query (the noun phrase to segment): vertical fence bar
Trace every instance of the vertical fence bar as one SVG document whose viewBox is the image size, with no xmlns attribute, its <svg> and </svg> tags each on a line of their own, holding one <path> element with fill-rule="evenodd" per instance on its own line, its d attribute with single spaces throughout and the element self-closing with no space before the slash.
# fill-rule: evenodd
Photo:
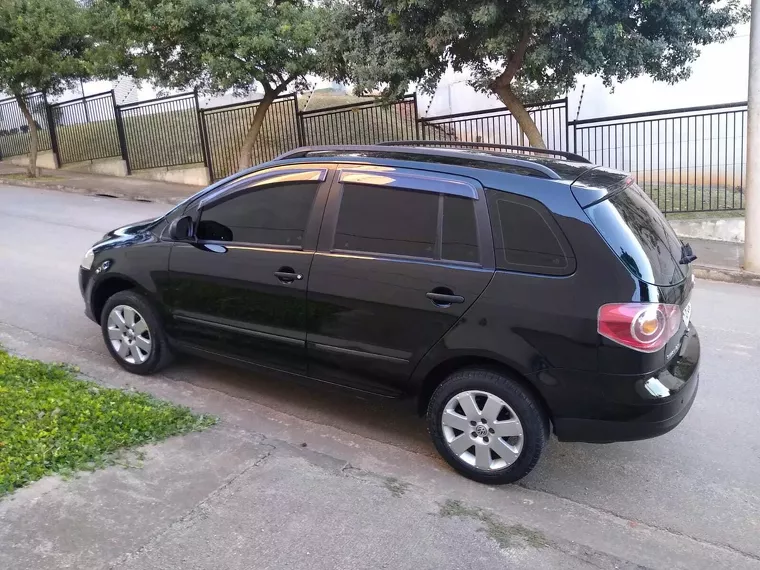
<svg viewBox="0 0 760 570">
<path fill-rule="evenodd" d="M 215 180 L 213 161 L 209 141 L 207 126 L 207 120 L 205 110 L 199 108 L 198 112 L 198 116 L 201 140 L 202 150 L 204 158 L 204 163 L 208 170 L 210 182 L 211 181 Z"/>
<path fill-rule="evenodd" d="M 211 175 L 211 165 L 206 138 L 204 135 L 204 123 L 202 111 L 200 107 L 197 88 L 193 92 L 194 96 L 194 100 L 196 115 L 198 126 L 201 145 L 201 150 L 204 166 L 209 170 L 209 180 L 213 179 Z"/>
<path fill-rule="evenodd" d="M 302 117 L 300 113 L 297 94 L 293 93 L 293 108 L 296 131 L 297 143 L 299 147 L 305 146 L 305 139 L 303 129 Z"/>
</svg>

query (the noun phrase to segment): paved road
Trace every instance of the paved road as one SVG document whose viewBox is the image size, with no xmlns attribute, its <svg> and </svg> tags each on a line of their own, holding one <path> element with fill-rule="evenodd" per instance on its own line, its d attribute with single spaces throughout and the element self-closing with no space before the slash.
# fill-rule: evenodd
<svg viewBox="0 0 760 570">
<path fill-rule="evenodd" d="M 473 498 L 489 491 L 494 501 L 522 501 L 535 507 L 522 513 L 537 525 L 556 526 L 546 505 L 558 503 L 598 521 L 600 534 L 617 525 L 642 526 L 698 550 L 701 546 L 760 567 L 760 440 L 755 433 L 760 422 L 760 339 L 760 288 L 699 281 L 693 297 L 693 320 L 699 328 L 703 345 L 702 378 L 698 400 L 682 425 L 668 435 L 649 441 L 601 446 L 552 442 L 538 467 L 520 486 L 495 488 L 456 483 L 456 491 Z M 45 355 L 43 345 L 55 346 L 60 359 L 89 364 L 120 382 L 123 377 L 109 361 L 97 327 L 84 317 L 76 279 L 77 266 L 85 250 L 107 230 L 124 223 L 154 216 L 165 210 L 163 206 L 37 190 L 0 186 L 0 340 L 11 346 L 26 346 L 26 352 Z M 249 373 L 193 359 L 183 359 L 159 378 L 134 380 L 133 385 L 213 407 L 240 426 L 248 422 L 262 432 L 273 429 L 283 439 L 310 441 L 310 448 L 332 440 L 349 449 L 365 446 L 352 462 L 374 467 L 391 464 L 415 481 L 431 485 L 452 485 L 447 468 L 437 459 L 421 422 L 402 404 L 362 399 L 332 390 L 256 377 Z M 241 412 L 247 404 L 261 413 L 254 419 Z M 192 400 L 193 394 L 202 394 L 203 400 Z M 609 543 L 608 552 L 619 547 Z"/>
</svg>

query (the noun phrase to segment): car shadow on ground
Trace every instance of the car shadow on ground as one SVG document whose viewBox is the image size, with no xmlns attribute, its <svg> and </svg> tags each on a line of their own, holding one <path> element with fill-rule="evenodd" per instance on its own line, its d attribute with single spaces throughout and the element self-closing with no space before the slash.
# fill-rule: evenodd
<svg viewBox="0 0 760 570">
<path fill-rule="evenodd" d="M 239 398 L 248 400 L 300 419 L 337 428 L 350 433 L 399 447 L 406 450 L 432 457 L 438 457 L 428 435 L 425 421 L 417 415 L 414 402 L 410 400 L 398 400 L 369 395 L 306 379 L 302 381 L 271 375 L 188 356 L 182 356 L 165 372 L 168 377 Z"/>
<path fill-rule="evenodd" d="M 300 381 L 262 373 L 189 356 L 182 356 L 166 372 L 168 377 L 253 402 L 300 419 L 331 427 L 427 456 L 441 466 L 446 465 L 438 455 L 429 437 L 424 418 L 418 417 L 414 402 L 367 395 L 342 388 L 305 379 Z M 602 464 L 613 465 L 630 455 L 637 443 L 598 445 L 559 442 L 552 437 L 534 475 L 529 475 L 524 481 L 528 484 L 543 481 L 549 473 L 556 475 L 566 474 L 573 480 L 580 478 L 588 483 L 595 480 L 594 472 Z"/>
</svg>

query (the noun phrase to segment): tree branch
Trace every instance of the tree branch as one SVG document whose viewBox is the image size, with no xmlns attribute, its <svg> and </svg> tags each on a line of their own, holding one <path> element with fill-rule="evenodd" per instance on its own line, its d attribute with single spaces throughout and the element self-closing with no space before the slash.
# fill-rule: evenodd
<svg viewBox="0 0 760 570">
<path fill-rule="evenodd" d="M 523 32 L 522 36 L 504 71 L 493 81 L 493 86 L 508 86 L 522 66 L 527 49 L 529 45 L 531 33 L 530 28 L 526 28 Z"/>
</svg>

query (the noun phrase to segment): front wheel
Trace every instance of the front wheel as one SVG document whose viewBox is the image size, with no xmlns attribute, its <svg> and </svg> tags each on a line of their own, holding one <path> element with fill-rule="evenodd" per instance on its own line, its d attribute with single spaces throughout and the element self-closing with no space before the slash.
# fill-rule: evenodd
<svg viewBox="0 0 760 570">
<path fill-rule="evenodd" d="M 489 484 L 502 484 L 515 482 L 529 473 L 537 463 L 549 436 L 548 420 L 536 398 L 518 382 L 496 371 L 476 368 L 457 371 L 444 380 L 435 391 L 429 404 L 427 414 L 428 428 L 437 450 L 452 467 L 465 476 L 476 481 Z"/>
<path fill-rule="evenodd" d="M 160 321 L 152 307 L 143 296 L 133 291 L 122 291 L 115 294 L 106 301 L 100 320 L 103 337 L 107 347 L 113 358 L 124 368 L 130 372 L 143 375 L 153 373 L 168 363 L 170 356 L 169 350 Z"/>
</svg>

